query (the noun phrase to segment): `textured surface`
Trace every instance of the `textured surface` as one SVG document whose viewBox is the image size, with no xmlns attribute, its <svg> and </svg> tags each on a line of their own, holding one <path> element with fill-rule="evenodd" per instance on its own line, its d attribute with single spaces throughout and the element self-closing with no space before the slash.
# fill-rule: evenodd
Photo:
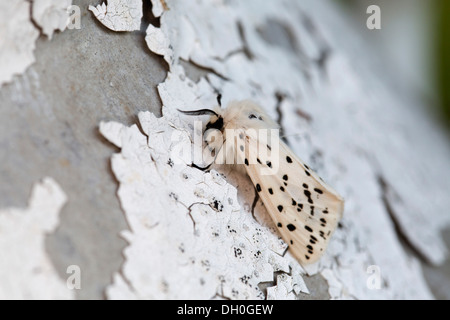
<svg viewBox="0 0 450 320">
<path fill-rule="evenodd" d="M 56 30 L 63 31 L 66 29 L 69 16 L 68 8 L 72 5 L 72 0 L 34 0 L 32 4 L 32 18 L 35 23 L 42 29 L 42 33 L 46 34 L 51 40 L 53 34 Z"/>
<path fill-rule="evenodd" d="M 101 5 L 93 6 L 89 6 L 89 8 L 100 22 L 108 28 L 114 31 L 134 31 L 140 29 L 141 19 L 143 15 L 142 8 L 142 0 L 107 0 L 107 6 L 104 1 Z"/>
<path fill-rule="evenodd" d="M 23 73 L 29 65 L 31 65 L 35 60 L 33 53 L 35 46 L 35 42 L 39 35 L 39 33 L 34 27 L 30 18 L 30 3 L 23 0 L 13 0 L 8 2 L 2 1 L 0 4 L 0 48 L 2 48 L 0 51 L 0 87 L 5 83 L 12 80 L 14 75 Z"/>
<path fill-rule="evenodd" d="M 114 285 L 108 288 L 107 298 L 207 299 L 219 296 L 240 299 L 264 298 L 263 292 L 258 288 L 259 283 L 273 280 L 273 271 L 282 271 L 286 284 L 281 292 L 270 291 L 272 297 L 287 298 L 307 289 L 301 277 L 304 271 L 290 255 L 285 255 L 286 246 L 272 229 L 260 225 L 244 207 L 239 204 L 236 188 L 227 183 L 223 176 L 214 171 L 205 174 L 197 169 L 188 167 L 182 158 L 178 158 L 180 148 L 190 147 L 190 139 L 187 130 L 173 128 L 164 118 L 156 119 L 151 113 L 139 113 L 140 126 L 145 134 L 139 131 L 138 126 L 125 127 L 114 122 L 102 123 L 100 129 L 103 135 L 123 150 L 112 158 L 112 166 L 120 185 L 118 193 L 131 230 L 122 234 L 131 245 L 124 252 L 126 260 L 122 270 L 122 276 L 116 276 Z"/>
<path fill-rule="evenodd" d="M 45 251 L 45 236 L 55 230 L 59 222 L 59 212 L 68 199 L 57 183 L 52 178 L 45 178 L 42 182 L 35 185 L 32 191 L 27 209 L 11 208 L 0 210 L 0 248 L 2 255 L 0 262 L 0 299 L 69 299 L 74 297 L 74 292 L 69 290 L 64 281 L 60 279 L 48 256 Z"/>
<path fill-rule="evenodd" d="M 291 147 L 345 196 L 347 203 L 344 219 L 325 256 L 319 263 L 305 268 L 309 274 L 319 273 L 328 281 L 330 298 L 431 298 L 430 293 L 421 274 L 419 261 L 405 253 L 397 235 L 404 237 L 415 250 L 432 263 L 439 264 L 446 258 L 446 248 L 439 234 L 439 229 L 449 221 L 448 215 L 441 215 L 449 199 L 439 191 L 449 188 L 445 162 L 450 152 L 443 137 L 431 131 L 430 122 L 422 120 L 422 111 L 413 105 L 406 109 L 405 102 L 412 103 L 405 97 L 391 93 L 377 74 L 358 71 L 371 65 L 353 66 L 347 56 L 345 44 L 336 44 L 327 38 L 333 33 L 302 6 L 286 0 L 280 8 L 279 2 L 267 2 L 263 8 L 252 1 L 226 3 L 184 3 L 165 1 L 169 10 L 161 11 L 161 27 L 148 26 L 146 41 L 151 50 L 165 58 L 171 68 L 166 81 L 158 87 L 163 104 L 164 119 L 156 126 L 158 134 L 170 134 L 173 129 L 189 129 L 192 135 L 192 119 L 180 119 L 177 109 L 195 109 L 214 104 L 215 91 L 223 94 L 224 105 L 232 99 L 251 97 L 262 105 L 282 126 Z M 144 170 L 149 156 L 143 156 L 145 137 L 130 133 L 118 124 L 111 124 L 101 132 L 124 150 L 113 158 L 113 170 L 121 185 L 119 196 L 128 220 L 135 220 L 137 216 L 158 221 L 158 211 L 139 203 L 140 197 L 160 199 L 158 185 L 164 185 L 163 192 L 179 196 L 176 191 L 184 181 L 183 189 L 188 194 L 200 183 L 171 179 L 151 184 L 152 176 L 165 175 L 162 168 L 171 162 L 167 154 L 161 158 L 151 156 L 158 174 Z M 163 230 L 180 218 L 170 210 L 165 213 L 165 227 L 156 226 L 151 230 L 139 228 L 126 236 L 131 246 L 124 251 L 127 258 L 121 275 L 129 281 L 116 279 L 117 285 L 111 288 L 111 298 L 120 296 L 119 284 L 128 283 L 133 287 L 137 277 L 153 267 L 154 261 L 141 261 L 133 252 L 144 252 L 140 239 L 151 237 L 157 248 L 147 249 L 149 253 L 162 245 L 164 253 L 155 260 L 165 265 L 183 256 L 167 237 L 173 234 L 186 234 L 179 225 Z M 277 276 L 277 286 L 267 288 L 267 298 L 294 298 L 290 279 L 302 275 L 294 270 L 290 275 Z M 187 79 L 179 59 L 190 61 L 210 72 L 196 85 Z M 177 282 L 167 286 L 164 297 L 186 297 L 200 293 L 193 287 L 189 290 Z M 140 126 L 148 136 L 149 150 L 171 152 L 172 148 L 164 139 L 154 137 L 144 129 L 149 126 L 141 121 Z M 251 215 L 251 206 L 246 206 L 250 192 L 245 193 L 245 177 L 234 180 L 227 175 L 226 181 L 237 187 L 241 196 L 241 209 Z M 224 248 L 208 254 L 208 261 L 214 261 L 227 254 L 232 262 L 233 256 L 225 248 L 239 245 L 239 238 L 233 245 L 226 242 L 224 234 L 219 232 Z M 157 287 L 155 283 L 166 283 L 171 271 L 154 272 L 146 287 Z M 431 206 L 419 206 L 423 201 L 410 195 L 419 194 L 437 199 Z M 254 281 L 268 281 L 242 272 L 237 266 L 229 265 L 227 270 L 234 269 L 238 278 L 251 276 Z M 372 270 L 379 270 L 378 290 L 372 290 L 370 284 Z M 203 270 L 204 275 L 216 272 L 216 289 L 223 276 L 217 268 Z M 271 231 L 250 226 L 248 232 L 268 236 Z M 322 21 L 329 21 L 326 15 L 333 15 L 329 8 L 322 8 Z M 226 284 L 232 287 L 231 292 L 243 292 L 229 278 Z M 243 258 L 255 253 L 249 248 L 244 248 Z M 139 297 L 149 297 L 141 289 L 134 287 Z M 255 274 L 260 274 L 258 263 L 252 262 Z M 196 203 L 185 199 L 184 206 L 190 208 Z M 427 154 L 440 154 L 439 159 L 428 159 Z M 193 264 L 191 268 L 192 276 L 200 273 Z M 192 220 L 201 225 L 204 217 L 200 216 Z M 214 11 L 214 21 L 203 18 Z M 262 213 L 256 213 L 262 222 L 268 218 Z M 412 140 L 418 143 L 414 151 L 409 146 Z M 390 132 L 389 140 L 382 137 L 381 132 Z M 429 169 L 426 174 L 418 170 L 422 165 Z M 336 22 L 343 31 L 347 27 L 341 22 Z M 246 297 L 259 297 L 259 293 L 254 296 L 244 291 Z M 223 30 L 228 30 L 227 36 L 220 35 Z M 201 10 L 194 10 L 193 6 L 201 6 Z M 117 160 L 131 158 L 133 162 Z M 422 156 L 416 155 L 420 147 Z M 251 13 L 252 19 L 245 19 Z"/>
<path fill-rule="evenodd" d="M 35 253 L 47 259 L 55 284 L 66 278 L 69 264 L 81 267 L 81 290 L 74 291 L 78 298 L 124 298 L 173 297 L 303 299 L 352 298 L 431 298 L 418 259 L 438 265 L 446 258 L 446 250 L 439 231 L 449 223 L 449 200 L 448 141 L 422 110 L 421 101 L 392 77 L 390 71 L 344 22 L 346 18 L 328 1 L 268 1 L 264 7 L 257 1 L 172 1 L 154 0 L 152 9 L 145 0 L 139 32 L 114 33 L 101 24 L 87 8 L 94 1 L 72 1 L 81 8 L 81 29 L 54 33 L 51 41 L 42 36 L 36 41 L 37 31 L 30 22 L 30 10 L 16 11 L 0 21 L 10 30 L 1 54 L 15 59 L 6 75 L 21 74 L 0 89 L 0 212 L 7 212 L 12 207 L 25 208 L 31 186 L 45 176 L 52 176 L 63 189 L 68 201 L 60 211 L 60 221 L 45 238 L 45 252 L 42 245 Z M 255 201 L 255 191 L 249 180 L 224 168 L 222 174 L 205 173 L 183 164 L 170 165 L 174 145 L 189 146 L 193 118 L 181 117 L 176 110 L 214 106 L 217 91 L 222 92 L 224 105 L 232 99 L 250 98 L 260 103 L 283 128 L 284 134 L 293 150 L 346 198 L 344 218 L 325 256 L 318 264 L 302 268 L 285 251 L 260 201 Z M 449 294 L 442 286 L 449 273 L 427 267 L 427 278 L 438 298 Z M 378 269 L 380 290 L 373 290 L 372 283 Z M 22 52 L 13 52 L 16 42 L 24 45 Z M 43 195 L 41 201 L 51 200 L 51 196 Z M 16 244 L 25 251 L 26 242 Z"/>
<path fill-rule="evenodd" d="M 98 134 L 98 123 L 103 120 L 119 120 L 124 123 L 134 123 L 139 110 L 150 110 L 156 114 L 160 114 L 161 103 L 154 87 L 164 79 L 165 72 L 163 60 L 151 54 L 145 46 L 145 32 L 114 34 L 102 26 L 88 10 L 89 1 L 72 1 L 81 8 L 81 28 L 54 34 L 50 42 L 45 36 L 38 39 L 35 54 L 36 62 L 21 76 L 16 78 L 14 83 L 3 86 L 0 92 L 0 207 L 25 207 L 31 186 L 44 176 L 51 176 L 61 185 L 68 198 L 67 204 L 61 211 L 60 224 L 54 233 L 46 238 L 46 247 L 50 257 L 61 277 L 66 277 L 67 266 L 75 264 L 80 266 L 82 273 L 82 289 L 75 292 L 79 298 L 103 298 L 105 286 L 111 282 L 113 272 L 119 268 L 123 260 L 121 251 L 126 243 L 118 236 L 119 232 L 127 227 L 116 194 L 118 185 L 110 171 L 109 158 L 115 149 Z"/>
</svg>

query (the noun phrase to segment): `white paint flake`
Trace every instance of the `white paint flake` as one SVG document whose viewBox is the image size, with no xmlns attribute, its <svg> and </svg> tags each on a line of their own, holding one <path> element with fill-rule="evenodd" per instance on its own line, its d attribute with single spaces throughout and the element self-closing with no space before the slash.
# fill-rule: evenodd
<svg viewBox="0 0 450 320">
<path fill-rule="evenodd" d="M 63 31 L 66 29 L 69 17 L 68 8 L 72 5 L 72 0 L 34 0 L 32 3 L 32 17 L 36 24 L 41 27 L 43 33 L 50 39 L 52 38 L 53 34 L 56 30 Z"/>
<path fill-rule="evenodd" d="M 0 210 L 0 250 L 2 254 L 0 261 L 0 299 L 74 299 L 74 293 L 67 288 L 66 282 L 59 277 L 46 252 L 45 245 L 45 238 L 47 234 L 54 232 L 58 224 L 60 211 L 68 199 L 57 183 L 52 178 L 45 178 L 42 182 L 35 185 L 32 191 L 28 209 L 9 208 Z"/>
<path fill-rule="evenodd" d="M 14 75 L 22 74 L 35 60 L 33 53 L 35 46 L 35 42 L 39 36 L 39 32 L 33 25 L 30 20 L 30 2 L 22 0 L 0 1 L 0 88 L 3 84 L 12 81 Z"/>
<path fill-rule="evenodd" d="M 126 262 L 107 292 L 108 298 L 249 298 L 294 299 L 299 292 L 309 293 L 302 276 L 319 274 L 328 281 L 328 292 L 332 299 L 426 299 L 432 297 L 425 283 L 417 257 L 408 255 L 399 240 L 401 235 L 431 263 L 442 263 L 447 253 L 438 232 L 450 222 L 446 211 L 450 204 L 445 191 L 450 189 L 450 174 L 446 160 L 450 157 L 450 150 L 443 134 L 436 129 L 414 100 L 399 96 L 386 83 L 386 79 L 370 66 L 357 66 L 351 58 L 356 46 L 360 57 L 366 56 L 365 46 L 351 43 L 353 33 L 327 1 L 267 1 L 263 7 L 257 0 L 239 1 L 164 1 L 168 10 L 155 9 L 162 27 L 148 26 L 146 40 L 150 49 L 168 62 L 170 70 L 165 81 L 157 87 L 163 104 L 163 118 L 157 119 L 149 113 L 139 114 L 141 132 L 136 125 L 129 127 L 114 122 L 101 124 L 101 133 L 122 150 L 112 158 L 113 171 L 120 183 L 118 195 L 131 228 L 122 234 L 130 244 L 125 251 Z M 280 121 L 291 148 L 346 199 L 344 217 L 323 258 L 316 264 L 302 267 L 285 252 L 286 245 L 279 239 L 261 202 L 257 202 L 252 215 L 252 207 L 255 191 L 248 179 L 225 168 L 220 176 L 216 171 L 205 172 L 189 167 L 190 161 L 173 152 L 178 146 L 191 146 L 194 118 L 180 115 L 177 109 L 190 110 L 215 106 L 216 91 L 222 93 L 224 106 L 232 99 L 252 99 L 263 106 L 269 114 Z M 190 61 L 210 72 L 197 83 L 190 81 L 179 61 Z M 380 287 L 374 289 L 368 285 L 372 265 L 379 269 Z M 259 290 L 258 283 L 273 281 L 276 271 L 281 271 L 266 296 Z M 349 36 L 343 41 L 337 41 L 336 30 Z"/>
<path fill-rule="evenodd" d="M 134 31 L 140 29 L 141 21 L 143 14 L 143 7 L 142 0 L 108 0 L 106 5 L 106 2 L 96 6 L 89 5 L 89 9 L 100 22 L 108 28 L 114 31 Z"/>
</svg>

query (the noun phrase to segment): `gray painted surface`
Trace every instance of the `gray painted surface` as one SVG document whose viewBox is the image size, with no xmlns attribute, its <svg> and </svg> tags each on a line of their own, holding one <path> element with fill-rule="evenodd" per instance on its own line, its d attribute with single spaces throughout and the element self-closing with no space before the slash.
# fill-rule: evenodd
<svg viewBox="0 0 450 320">
<path fill-rule="evenodd" d="M 98 123 L 103 120 L 114 120 L 128 124 L 134 123 L 140 110 L 150 110 L 159 116 L 162 107 L 155 86 L 164 80 L 166 73 L 164 61 L 149 51 L 144 42 L 145 31 L 129 33 L 115 33 L 104 28 L 86 8 L 92 1 L 73 1 L 82 8 L 81 30 L 69 30 L 55 35 L 50 42 L 42 36 L 38 41 L 35 53 L 36 61 L 24 75 L 15 78 L 13 83 L 3 86 L 0 93 L 0 207 L 25 207 L 33 183 L 46 176 L 53 177 L 61 186 L 69 199 L 60 216 L 61 222 L 56 233 L 48 236 L 46 245 L 52 261 L 63 279 L 67 278 L 66 269 L 68 265 L 75 264 L 81 267 L 82 289 L 77 291 L 79 298 L 103 298 L 103 290 L 111 281 L 112 272 L 118 271 L 123 260 L 122 250 L 127 243 L 119 237 L 119 232 L 127 227 L 116 193 L 118 186 L 111 172 L 109 161 L 112 153 L 117 150 L 98 133 Z M 147 27 L 143 21 L 143 31 Z"/>
</svg>

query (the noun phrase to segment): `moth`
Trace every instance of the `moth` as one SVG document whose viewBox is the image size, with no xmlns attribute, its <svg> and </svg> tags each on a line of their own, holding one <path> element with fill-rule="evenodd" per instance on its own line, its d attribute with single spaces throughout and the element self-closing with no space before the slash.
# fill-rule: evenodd
<svg viewBox="0 0 450 320">
<path fill-rule="evenodd" d="M 206 115 L 210 116 L 204 132 L 205 142 L 210 150 L 218 150 L 214 155 L 215 164 L 218 159 L 233 158 L 240 167 L 245 169 L 269 214 L 290 251 L 301 264 L 315 263 L 322 256 L 326 249 L 329 241 L 342 216 L 344 207 L 344 200 L 338 193 L 329 186 L 313 171 L 278 137 L 269 141 L 267 130 L 278 130 L 279 126 L 266 114 L 260 106 L 249 100 L 231 102 L 224 110 L 219 107 L 213 109 L 204 109 L 192 111 L 179 111 L 187 115 L 196 116 Z M 224 138 L 220 141 L 213 141 L 206 132 L 212 130 L 218 131 Z"/>
</svg>

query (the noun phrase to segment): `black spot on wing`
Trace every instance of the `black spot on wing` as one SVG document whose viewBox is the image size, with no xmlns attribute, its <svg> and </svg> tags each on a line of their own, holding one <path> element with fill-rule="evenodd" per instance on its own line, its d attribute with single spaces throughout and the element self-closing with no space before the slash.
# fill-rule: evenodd
<svg viewBox="0 0 450 320">
<path fill-rule="evenodd" d="M 314 203 L 311 197 L 311 192 L 308 190 L 304 190 L 304 195 L 308 198 L 308 202 L 311 204 L 312 204 Z"/>
<path fill-rule="evenodd" d="M 292 232 L 292 231 L 296 230 L 296 227 L 292 224 L 288 224 L 287 226 L 288 230 Z"/>
<path fill-rule="evenodd" d="M 323 191 L 321 189 L 315 188 L 314 187 L 314 191 L 320 194 L 323 194 Z"/>
<path fill-rule="evenodd" d="M 292 163 L 293 162 L 291 158 L 288 156 L 286 156 L 286 160 L 288 163 Z"/>
</svg>

